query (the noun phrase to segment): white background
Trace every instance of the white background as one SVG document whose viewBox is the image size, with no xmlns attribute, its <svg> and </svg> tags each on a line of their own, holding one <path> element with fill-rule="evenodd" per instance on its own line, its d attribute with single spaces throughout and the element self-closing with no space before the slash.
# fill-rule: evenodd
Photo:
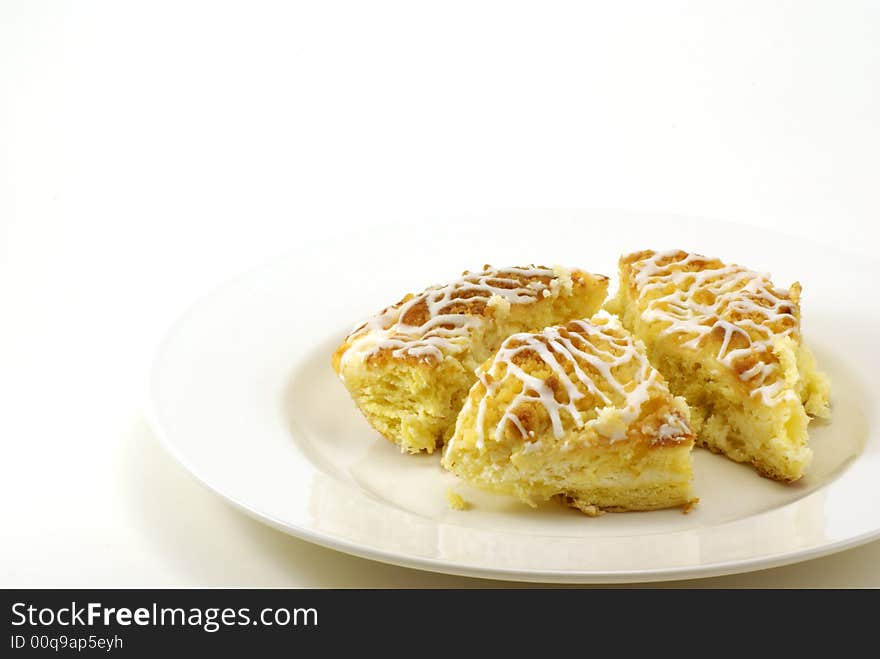
<svg viewBox="0 0 880 659">
<path fill-rule="evenodd" d="M 491 208 L 589 207 L 637 209 L 715 217 L 801 234 L 839 249 L 875 253 L 880 193 L 880 4 L 873 2 L 442 2 L 199 3 L 43 2 L 0 2 L 0 571 L 0 585 L 170 586 L 175 585 L 369 586 L 478 585 L 487 583 L 381 565 L 309 545 L 247 519 L 195 483 L 158 445 L 141 414 L 147 369 L 160 335 L 190 302 L 225 279 L 324 233 L 345 241 L 347 228 L 385 219 Z M 880 586 L 880 542 L 834 556 L 759 573 L 693 582 L 687 585 Z"/>
</svg>

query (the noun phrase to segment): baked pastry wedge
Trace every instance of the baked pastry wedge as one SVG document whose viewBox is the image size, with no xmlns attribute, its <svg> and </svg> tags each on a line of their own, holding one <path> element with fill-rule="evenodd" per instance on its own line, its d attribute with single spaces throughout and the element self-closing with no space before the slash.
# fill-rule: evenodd
<svg viewBox="0 0 880 659">
<path fill-rule="evenodd" d="M 531 506 L 555 497 L 591 516 L 604 511 L 648 510 L 690 505 L 695 501 L 691 491 L 691 451 L 694 441 L 685 400 L 671 395 L 662 376 L 650 365 L 643 346 L 611 315 L 603 311 L 588 320 L 578 320 L 532 333 L 516 333 L 505 340 L 496 354 L 482 365 L 443 453 L 442 465 L 471 484 L 495 492 L 514 495 Z"/>
<path fill-rule="evenodd" d="M 594 314 L 606 298 L 608 278 L 562 267 L 547 268 L 539 266 L 496 268 L 486 265 L 480 272 L 467 272 L 450 284 L 431 287 L 416 295 L 410 294 L 365 322 L 347 336 L 332 356 L 332 365 L 369 423 L 381 434 L 408 452 L 432 452 L 450 436 L 458 413 L 476 376 L 474 371 L 511 334 Z"/>
<path fill-rule="evenodd" d="M 788 290 L 775 287 L 768 275 L 681 250 L 658 252 L 648 250 L 622 256 L 619 263 L 620 286 L 617 296 L 607 307 L 621 317 L 624 325 L 645 343 L 652 364 L 665 376 L 673 392 L 688 399 L 698 443 L 739 462 L 750 462 L 762 475 L 780 481 L 794 481 L 801 478 L 813 455 L 807 445 L 808 416 L 829 417 L 829 380 L 818 370 L 811 352 L 802 342 L 800 323 L 800 284 L 794 283 Z"/>
</svg>

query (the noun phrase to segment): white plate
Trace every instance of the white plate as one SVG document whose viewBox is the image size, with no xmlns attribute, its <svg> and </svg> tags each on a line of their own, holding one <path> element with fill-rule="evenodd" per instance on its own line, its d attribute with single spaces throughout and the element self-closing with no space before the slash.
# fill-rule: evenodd
<svg viewBox="0 0 880 659">
<path fill-rule="evenodd" d="M 876 345 L 880 316 L 873 287 L 880 278 L 880 265 L 815 245 L 748 227 L 693 219 L 607 211 L 534 211 L 501 213 L 369 230 L 331 243 L 302 245 L 290 257 L 241 277 L 196 304 L 173 328 L 159 351 L 149 383 L 153 421 L 166 446 L 197 479 L 252 516 L 303 539 L 360 556 L 416 568 L 492 578 L 563 582 L 614 582 L 690 578 L 758 569 L 828 554 L 880 536 L 880 441 L 876 416 L 880 359 Z M 619 253 L 644 248 L 682 247 L 772 272 L 776 283 L 803 282 L 804 335 L 833 381 L 834 420 L 810 426 L 815 459 L 803 482 L 787 486 L 761 478 L 751 469 L 698 449 L 694 451 L 695 489 L 702 502 L 687 516 L 676 510 L 588 517 L 553 504 L 534 510 L 508 498 L 472 491 L 439 468 L 439 456 L 406 456 L 368 427 L 330 368 L 330 354 L 345 332 L 361 319 L 412 291 L 484 264 L 560 263 L 614 275 Z M 467 512 L 448 509 L 444 494 L 453 485 L 476 506 Z"/>
</svg>

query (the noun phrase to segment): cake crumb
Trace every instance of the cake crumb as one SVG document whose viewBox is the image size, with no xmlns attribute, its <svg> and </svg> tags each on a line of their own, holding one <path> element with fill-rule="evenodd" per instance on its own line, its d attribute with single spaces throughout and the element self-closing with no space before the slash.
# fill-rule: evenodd
<svg viewBox="0 0 880 659">
<path fill-rule="evenodd" d="M 463 511 L 468 510 L 472 507 L 471 503 L 466 500 L 451 488 L 449 488 L 446 493 L 446 498 L 450 509 Z"/>
<path fill-rule="evenodd" d="M 681 510 L 682 514 L 689 514 L 694 507 L 699 503 L 699 498 L 694 498 L 689 501 L 683 506 Z"/>
</svg>

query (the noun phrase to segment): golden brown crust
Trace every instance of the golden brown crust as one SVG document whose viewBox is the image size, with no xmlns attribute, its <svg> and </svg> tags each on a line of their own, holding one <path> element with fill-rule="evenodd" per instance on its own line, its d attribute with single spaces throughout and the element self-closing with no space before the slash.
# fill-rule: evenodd
<svg viewBox="0 0 880 659">
<path fill-rule="evenodd" d="M 658 510 L 677 507 L 664 504 L 659 505 L 655 508 L 646 507 L 642 504 L 637 507 L 615 506 L 604 505 L 600 506 L 566 494 L 560 494 L 553 497 L 554 500 L 564 505 L 578 510 L 589 517 L 598 517 L 608 513 L 637 512 L 644 512 L 650 510 Z M 681 508 L 682 514 L 689 514 L 699 502 L 699 498 L 694 497 L 677 505 Z"/>
<path fill-rule="evenodd" d="M 463 271 L 461 280 L 445 287 L 429 287 L 420 293 L 407 295 L 349 333 L 332 355 L 331 363 L 335 371 L 339 374 L 343 356 L 356 341 L 373 330 L 388 331 L 384 341 L 390 345 L 379 346 L 367 356 L 368 363 L 381 366 L 392 360 L 414 366 L 425 366 L 434 361 L 420 352 L 400 350 L 401 344 L 415 344 L 455 329 L 455 323 L 430 323 L 431 319 L 438 315 L 486 319 L 495 317 L 496 309 L 486 291 L 527 291 L 525 300 L 509 302 L 508 309 L 522 308 L 532 304 L 551 291 L 553 286 L 559 285 L 558 273 L 552 268 L 532 265 L 523 267 L 498 269 L 486 264 L 480 272 Z M 569 274 L 574 296 L 598 286 L 607 286 L 608 277 L 573 269 Z M 440 291 L 444 300 L 432 310 L 430 304 Z"/>
<path fill-rule="evenodd" d="M 619 261 L 621 281 L 643 315 L 649 313 L 653 324 L 662 323 L 669 339 L 682 345 L 696 342 L 699 347 L 717 355 L 737 377 L 731 382 L 747 396 L 759 390 L 769 391 L 782 375 L 779 358 L 775 350 L 774 339 L 786 336 L 800 344 L 800 284 L 796 282 L 786 291 L 775 287 L 766 276 L 736 265 L 725 264 L 721 260 L 679 250 L 664 252 L 643 250 L 620 257 Z"/>
<path fill-rule="evenodd" d="M 520 376 L 512 375 L 514 369 L 532 382 L 540 382 L 541 393 L 536 389 L 528 395 L 510 393 L 511 401 L 497 431 L 515 440 L 520 438 L 528 443 L 551 431 L 555 410 L 559 410 L 558 423 L 565 432 L 577 425 L 571 410 L 594 416 L 597 409 L 616 407 L 619 413 L 634 418 L 628 423 L 616 422 L 626 428 L 597 433 L 593 443 L 599 446 L 626 439 L 644 445 L 646 450 L 659 449 L 692 441 L 694 436 L 681 410 L 677 409 L 661 375 L 651 368 L 643 351 L 613 317 L 599 315 L 588 321 L 573 321 L 565 325 L 547 328 L 541 332 L 516 334 L 508 338 L 497 355 L 479 369 L 480 380 L 470 392 L 471 403 L 479 406 L 488 393 L 487 387 L 503 386 L 506 378 L 518 380 Z M 675 432 L 663 433 L 661 427 L 675 428 Z"/>
</svg>

